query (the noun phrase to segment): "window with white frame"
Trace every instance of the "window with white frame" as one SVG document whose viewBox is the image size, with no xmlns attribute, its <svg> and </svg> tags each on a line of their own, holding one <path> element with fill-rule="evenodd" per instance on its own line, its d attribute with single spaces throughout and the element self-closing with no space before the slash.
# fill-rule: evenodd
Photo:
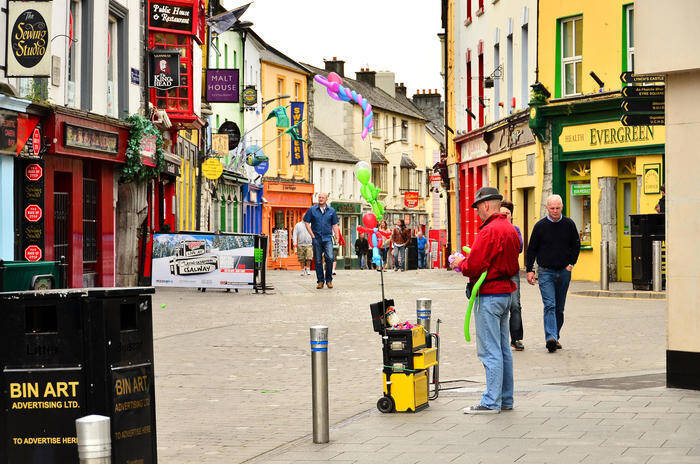
<svg viewBox="0 0 700 464">
<path fill-rule="evenodd" d="M 324 168 L 320 168 L 319 173 L 319 184 L 320 190 L 321 192 L 325 191 L 325 170 Z"/>
<path fill-rule="evenodd" d="M 406 120 L 402 120 L 401 123 L 401 138 L 404 142 L 408 140 L 408 121 Z"/>
<path fill-rule="evenodd" d="M 394 195 L 398 195 L 398 187 L 399 189 L 398 181 L 397 168 L 395 165 L 393 168 L 393 191 Z"/>
<path fill-rule="evenodd" d="M 340 198 L 344 198 L 346 195 L 345 189 L 347 184 L 346 180 L 347 176 L 347 171 L 343 170 L 341 174 L 341 182 L 339 188 L 339 192 Z"/>
<path fill-rule="evenodd" d="M 392 119 L 392 141 L 395 140 L 396 140 L 396 119 L 394 116 Z"/>
<path fill-rule="evenodd" d="M 113 15 L 108 15 L 108 21 L 107 60 L 107 116 L 117 117 L 118 88 L 117 75 L 117 47 L 118 43 L 117 20 Z"/>
<path fill-rule="evenodd" d="M 375 137 L 380 137 L 380 129 L 381 131 L 380 125 L 381 117 L 378 113 L 374 113 L 374 125 L 372 135 Z"/>
<path fill-rule="evenodd" d="M 336 191 L 336 169 L 332 169 L 331 171 L 330 184 L 329 192 L 328 193 L 332 195 L 337 192 Z"/>
<path fill-rule="evenodd" d="M 634 6 L 630 4 L 626 9 L 625 13 L 627 18 L 627 38 L 626 36 L 627 44 L 627 71 L 634 71 L 634 58 L 635 54 L 634 47 Z"/>
<path fill-rule="evenodd" d="M 67 102 L 68 106 L 75 107 L 79 107 L 79 93 L 76 91 L 79 84 L 79 77 L 80 73 L 79 68 L 79 50 L 80 36 L 79 38 L 80 28 L 76 26 L 80 24 L 79 9 L 80 4 L 76 1 L 71 1 L 69 11 L 71 24 L 73 24 L 73 37 L 74 41 L 69 41 L 68 48 L 67 70 L 66 74 L 67 94 Z"/>
<path fill-rule="evenodd" d="M 417 171 L 417 181 L 418 187 L 417 189 L 419 193 L 419 196 L 422 197 L 424 196 L 423 180 L 424 172 L 422 171 Z"/>
<path fill-rule="evenodd" d="M 562 20 L 561 27 L 562 35 L 561 39 L 562 47 L 562 72 L 563 78 L 562 87 L 564 96 L 582 94 L 582 35 L 583 31 L 582 16 Z"/>
</svg>

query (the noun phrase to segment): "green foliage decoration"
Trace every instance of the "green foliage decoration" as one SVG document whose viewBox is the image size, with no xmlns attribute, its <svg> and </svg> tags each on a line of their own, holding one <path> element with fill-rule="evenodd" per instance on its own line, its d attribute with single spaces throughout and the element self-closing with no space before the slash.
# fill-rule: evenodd
<svg viewBox="0 0 700 464">
<path fill-rule="evenodd" d="M 121 183 L 139 182 L 146 181 L 158 177 L 160 172 L 165 169 L 165 159 L 163 151 L 163 140 L 160 131 L 147 119 L 135 113 L 124 120 L 131 124 L 130 135 L 126 151 L 126 161 L 120 174 L 119 181 Z M 141 141 L 144 135 L 154 135 L 156 138 L 155 167 L 144 165 L 141 158 L 140 147 Z"/>
</svg>

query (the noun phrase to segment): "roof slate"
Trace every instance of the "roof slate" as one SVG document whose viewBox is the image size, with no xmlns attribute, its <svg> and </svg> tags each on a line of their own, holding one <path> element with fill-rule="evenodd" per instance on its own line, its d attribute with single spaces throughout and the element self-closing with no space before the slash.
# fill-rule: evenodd
<svg viewBox="0 0 700 464">
<path fill-rule="evenodd" d="M 320 130 L 318 128 L 314 127 L 311 132 L 311 137 L 312 147 L 310 158 L 314 160 L 323 161 L 330 161 L 353 164 L 358 162 L 360 160 L 334 141 Z"/>
</svg>

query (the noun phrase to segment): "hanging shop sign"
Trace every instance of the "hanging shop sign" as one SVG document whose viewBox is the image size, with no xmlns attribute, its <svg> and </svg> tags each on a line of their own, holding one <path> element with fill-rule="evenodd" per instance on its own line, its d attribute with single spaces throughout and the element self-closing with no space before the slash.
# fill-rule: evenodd
<svg viewBox="0 0 700 464">
<path fill-rule="evenodd" d="M 434 174 L 429 176 L 429 181 L 432 182 L 441 182 L 442 178 L 439 174 Z"/>
<path fill-rule="evenodd" d="M 661 182 L 661 163 L 654 163 L 652 164 L 643 164 L 643 188 L 645 194 L 658 194 L 662 191 L 660 190 Z"/>
<path fill-rule="evenodd" d="M 209 102 L 214 102 L 239 103 L 239 69 L 206 69 L 206 100 Z"/>
<path fill-rule="evenodd" d="M 50 51 L 51 31 L 52 1 L 29 1 L 9 0 L 7 4 L 7 32 L 6 77 L 49 77 L 51 69 Z"/>
<path fill-rule="evenodd" d="M 218 134 L 226 134 L 228 137 L 228 151 L 232 150 L 237 147 L 240 141 L 241 133 L 239 128 L 237 124 L 232 121 L 227 121 L 221 124 L 218 130 Z"/>
<path fill-rule="evenodd" d="M 31 140 L 31 155 L 37 157 L 39 156 L 41 148 L 41 134 L 38 127 L 33 130 Z"/>
<path fill-rule="evenodd" d="M 419 193 L 414 191 L 408 191 L 404 193 L 404 203 L 406 207 L 411 208 L 415 208 L 418 206 L 419 198 Z"/>
<path fill-rule="evenodd" d="M 141 139 L 140 146 L 141 160 L 143 165 L 154 167 L 156 166 L 156 161 L 155 157 L 156 153 L 157 136 L 153 134 L 144 134 Z"/>
<path fill-rule="evenodd" d="M 229 146 L 228 134 L 212 134 L 212 156 L 222 158 L 228 155 L 229 150 L 228 146 Z"/>
<path fill-rule="evenodd" d="M 291 102 L 291 122 L 293 126 L 297 125 L 296 127 L 291 129 L 297 131 L 298 138 L 302 138 L 302 124 L 299 124 L 303 118 L 304 108 L 304 102 Z M 303 142 L 295 137 L 291 137 L 291 165 L 303 165 L 304 161 Z"/>
<path fill-rule="evenodd" d="M 207 179 L 214 180 L 218 179 L 222 175 L 223 171 L 223 166 L 220 161 L 216 158 L 208 158 L 202 165 L 202 173 Z"/>
<path fill-rule="evenodd" d="M 248 85 L 242 92 L 242 97 L 243 103 L 247 106 L 252 106 L 256 104 L 258 99 L 256 87 Z"/>
<path fill-rule="evenodd" d="M 152 50 L 150 52 L 149 86 L 158 90 L 168 90 L 174 88 L 179 87 L 180 83 L 180 52 L 175 50 L 160 50 L 156 51 Z"/>
<path fill-rule="evenodd" d="M 118 154 L 118 147 L 119 137 L 118 133 L 107 132 L 74 125 L 68 123 L 64 123 L 64 146 L 67 148 L 74 148 L 113 154 Z"/>
<path fill-rule="evenodd" d="M 177 5 L 161 1 L 151 1 L 149 11 L 149 29 L 154 30 L 160 30 L 181 33 L 195 33 L 194 11 L 193 6 Z"/>
<path fill-rule="evenodd" d="M 0 154 L 13 155 L 17 155 L 17 129 L 18 119 L 16 113 L 8 111 L 0 111 Z"/>
<path fill-rule="evenodd" d="M 258 165 L 254 166 L 254 168 L 255 172 L 262 176 L 265 175 L 269 168 L 269 161 L 263 161 L 258 164 Z"/>
</svg>

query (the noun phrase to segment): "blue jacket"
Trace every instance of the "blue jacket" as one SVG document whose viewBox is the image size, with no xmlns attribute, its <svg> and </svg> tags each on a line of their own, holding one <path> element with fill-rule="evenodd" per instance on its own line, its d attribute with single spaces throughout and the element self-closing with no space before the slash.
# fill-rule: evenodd
<svg viewBox="0 0 700 464">
<path fill-rule="evenodd" d="M 317 203 L 308 209 L 303 218 L 303 221 L 311 224 L 312 231 L 315 237 L 323 242 L 333 239 L 333 225 L 337 225 L 339 221 L 336 211 L 328 205 L 326 205 L 324 214 Z"/>
</svg>

